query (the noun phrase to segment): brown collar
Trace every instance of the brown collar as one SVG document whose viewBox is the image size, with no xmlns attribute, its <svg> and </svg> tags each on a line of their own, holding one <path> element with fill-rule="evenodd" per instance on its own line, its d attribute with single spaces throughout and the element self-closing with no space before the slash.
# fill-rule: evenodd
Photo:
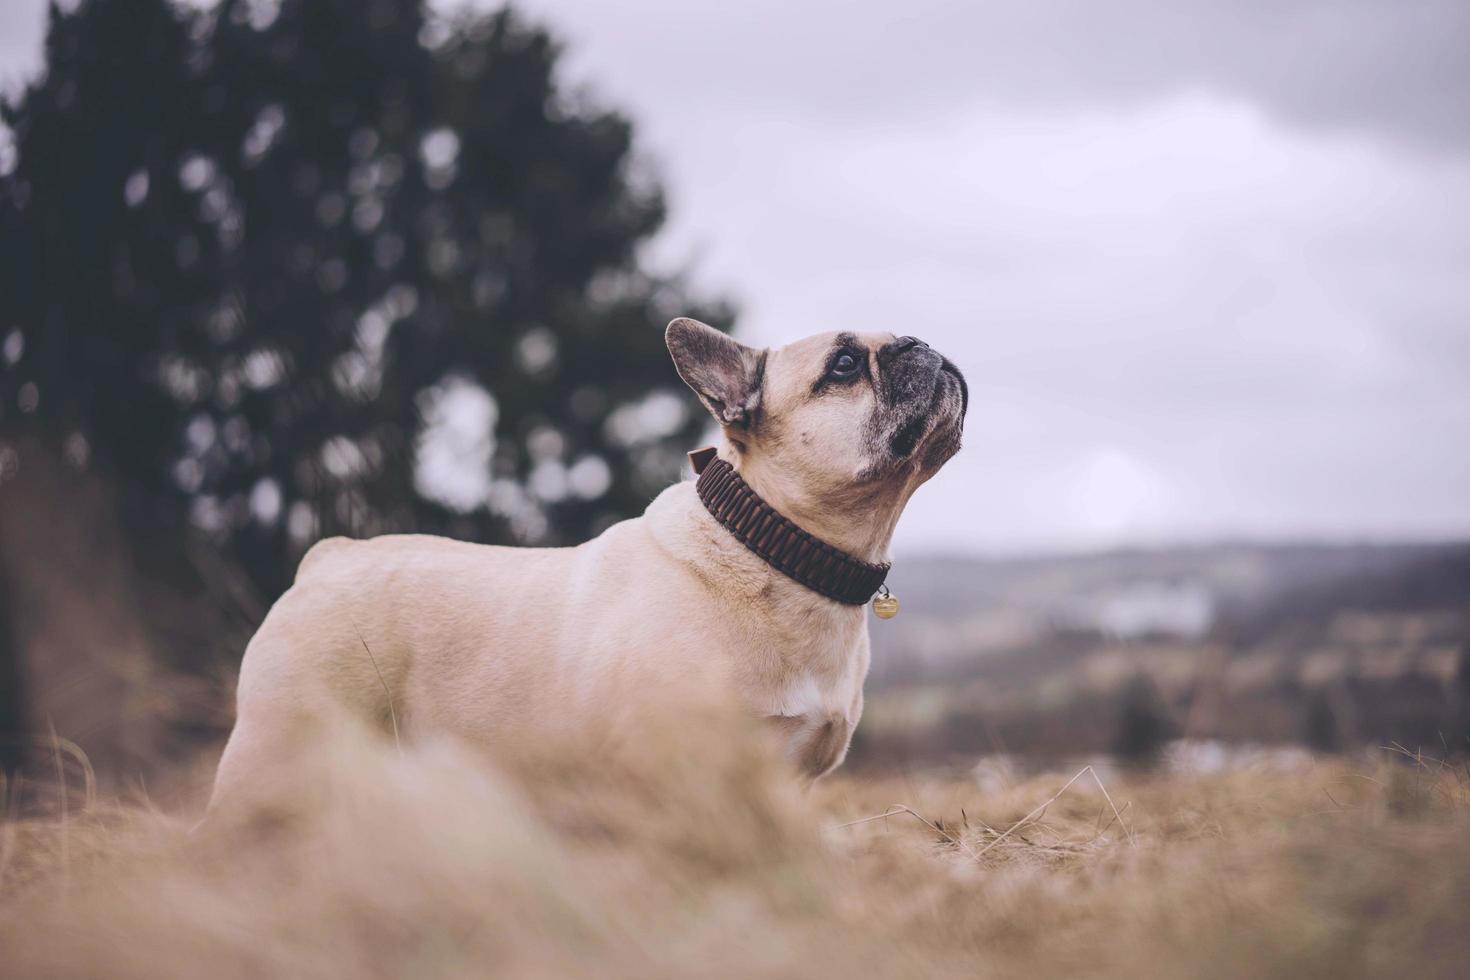
<svg viewBox="0 0 1470 980">
<path fill-rule="evenodd" d="M 687 454 L 698 477 L 695 490 L 710 514 L 752 552 L 793 580 L 829 598 L 850 605 L 864 605 L 883 584 L 891 565 L 887 563 L 875 564 L 860 560 L 818 539 L 776 511 L 751 488 L 726 460 L 718 458 L 714 446 Z"/>
</svg>

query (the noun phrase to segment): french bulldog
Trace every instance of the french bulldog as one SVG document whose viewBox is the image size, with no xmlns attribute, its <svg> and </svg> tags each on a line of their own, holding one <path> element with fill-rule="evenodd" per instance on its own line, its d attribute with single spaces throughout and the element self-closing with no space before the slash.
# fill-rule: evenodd
<svg viewBox="0 0 1470 980">
<path fill-rule="evenodd" d="M 404 739 L 447 736 L 505 753 L 617 714 L 672 700 L 711 699 L 772 722 L 788 757 L 811 779 L 841 763 L 863 708 L 863 684 L 870 662 L 866 595 L 837 599 L 783 571 L 782 563 L 720 521 L 692 479 L 665 488 L 641 514 L 574 548 L 493 547 L 423 535 L 388 535 L 367 540 L 325 539 L 305 554 L 292 587 L 275 603 L 244 653 L 237 691 L 237 720 L 218 769 L 210 811 L 242 795 L 289 759 L 320 718 L 342 711 Z M 722 471 L 817 550 L 884 572 L 894 528 L 912 494 L 959 449 L 968 393 L 960 371 L 916 337 L 830 331 L 775 349 L 751 348 L 698 321 L 680 317 L 667 325 L 666 342 L 677 372 L 719 424 Z"/>
</svg>

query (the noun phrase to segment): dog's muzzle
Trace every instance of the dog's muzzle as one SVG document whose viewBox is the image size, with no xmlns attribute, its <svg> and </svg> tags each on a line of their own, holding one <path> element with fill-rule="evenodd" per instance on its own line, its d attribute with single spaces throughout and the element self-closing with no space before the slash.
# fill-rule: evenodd
<svg viewBox="0 0 1470 980">
<path fill-rule="evenodd" d="M 940 415 L 950 415 L 955 426 L 961 426 L 968 403 L 967 383 L 955 365 L 915 336 L 898 337 L 880 350 L 878 356 L 879 372 L 883 382 L 881 391 L 889 413 L 895 422 L 889 448 L 895 458 L 904 459 L 911 454 L 925 435 L 945 421 Z"/>
</svg>

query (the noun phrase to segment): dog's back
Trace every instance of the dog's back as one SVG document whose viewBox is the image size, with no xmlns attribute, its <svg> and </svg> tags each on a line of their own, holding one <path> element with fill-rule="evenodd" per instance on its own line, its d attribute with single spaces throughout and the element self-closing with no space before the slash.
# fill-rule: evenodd
<svg viewBox="0 0 1470 980">
<path fill-rule="evenodd" d="M 315 739 L 340 722 L 369 724 L 405 740 L 426 734 L 447 735 L 482 746 L 515 752 L 518 743 L 564 732 L 662 687 L 710 682 L 692 677 L 718 666 L 712 657 L 670 661 L 669 643 L 691 642 L 684 634 L 711 617 L 691 613 L 699 586 L 686 576 L 673 574 L 636 519 L 616 526 L 597 539 L 574 548 L 519 548 L 477 545 L 431 536 L 395 535 L 360 541 L 331 537 L 312 548 L 300 563 L 295 583 L 274 605 L 244 653 L 237 696 L 237 722 L 221 762 L 211 806 L 262 779 L 304 739 Z M 622 590 L 641 599 L 637 607 L 607 600 Z"/>
</svg>

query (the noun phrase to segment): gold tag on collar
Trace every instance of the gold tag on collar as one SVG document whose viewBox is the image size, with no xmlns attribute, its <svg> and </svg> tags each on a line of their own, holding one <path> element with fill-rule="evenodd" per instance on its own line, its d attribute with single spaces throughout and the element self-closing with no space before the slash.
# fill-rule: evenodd
<svg viewBox="0 0 1470 980">
<path fill-rule="evenodd" d="M 874 613 L 881 619 L 890 619 L 898 614 L 900 607 L 898 599 L 890 593 L 886 585 L 881 586 L 879 591 L 872 601 Z"/>
</svg>

